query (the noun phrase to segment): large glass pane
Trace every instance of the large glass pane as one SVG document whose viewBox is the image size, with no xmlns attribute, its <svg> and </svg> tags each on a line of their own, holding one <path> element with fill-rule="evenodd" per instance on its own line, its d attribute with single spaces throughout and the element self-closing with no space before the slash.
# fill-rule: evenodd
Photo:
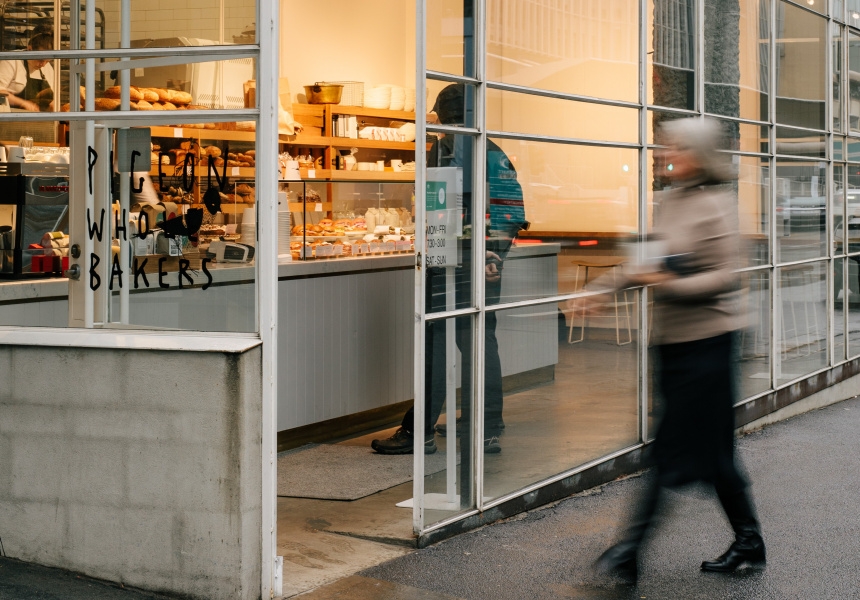
<svg viewBox="0 0 860 600">
<path fill-rule="evenodd" d="M 776 198 L 777 214 L 781 220 L 777 225 L 778 236 L 776 246 L 777 262 L 789 262 L 822 256 L 827 252 L 826 239 L 826 206 L 827 170 L 825 162 L 797 161 L 779 159 L 776 165 Z"/>
<path fill-rule="evenodd" d="M 727 149 L 745 152 L 764 153 L 768 153 L 769 143 L 768 133 L 769 129 L 767 125 L 758 125 L 739 122 L 726 119 L 718 119 L 724 129 L 726 135 Z"/>
<path fill-rule="evenodd" d="M 741 274 L 742 281 L 740 309 L 743 326 L 739 336 L 739 351 L 738 374 L 740 382 L 738 401 L 771 389 L 771 296 L 769 271 L 754 271 Z"/>
<path fill-rule="evenodd" d="M 487 0 L 487 76 L 489 80 L 574 94 L 631 101 L 638 101 L 639 8 L 637 3 L 626 0 L 572 0 L 565 2 L 513 2 L 509 0 Z"/>
<path fill-rule="evenodd" d="M 426 28 L 426 66 L 428 70 L 473 77 L 475 75 L 474 0 L 441 0 L 427 3 Z M 364 11 L 369 20 L 370 31 L 378 29 L 377 21 L 380 13 L 370 10 Z M 307 4 L 308 10 L 314 10 L 315 15 L 308 18 L 307 22 L 313 22 L 319 19 L 318 9 L 312 4 Z M 402 2 L 402 5 L 411 7 L 412 3 Z"/>
<path fill-rule="evenodd" d="M 130 28 L 131 47 L 174 47 L 243 44 L 256 44 L 256 0 L 221 0 L 217 3 L 188 0 L 168 4 L 131 2 Z M 116 0 L 96 0 L 96 42 L 99 47 L 120 48 L 120 3 Z M 302 3 L 295 0 L 286 0 L 281 6 L 290 22 L 304 22 L 318 18 L 318 12 L 306 3 Z M 302 40 L 293 38 L 298 47 L 302 47 Z"/>
<path fill-rule="evenodd" d="M 780 123 L 816 129 L 825 129 L 825 97 L 829 85 L 825 67 L 827 47 L 825 43 L 826 33 L 826 19 L 785 2 L 778 2 L 776 25 L 777 58 L 776 83 L 776 120 Z"/>
<path fill-rule="evenodd" d="M 827 340 L 827 262 L 815 262 L 776 269 L 777 285 L 777 337 L 778 343 L 777 384 L 780 385 L 809 374 L 828 365 Z"/>
<path fill-rule="evenodd" d="M 856 28 L 860 28 L 860 0 L 847 0 L 847 13 L 846 22 L 850 25 Z"/>
<path fill-rule="evenodd" d="M 852 262 L 841 258 L 834 259 L 833 284 L 833 324 L 834 352 L 833 363 L 836 364 L 846 359 L 846 354 L 847 346 L 846 342 L 845 331 L 847 312 L 845 309 L 850 298 L 848 283 L 844 271 L 847 263 Z"/>
<path fill-rule="evenodd" d="M 844 83 L 843 81 L 844 73 L 844 68 L 843 64 L 844 56 L 844 45 L 843 40 L 844 28 L 834 23 L 831 26 L 832 64 L 833 68 L 832 89 L 831 106 L 833 126 L 834 130 L 840 132 L 845 132 L 845 124 L 843 114 L 843 101 L 842 103 Z"/>
<path fill-rule="evenodd" d="M 833 164 L 833 181 L 831 186 L 833 191 L 832 202 L 832 217 L 831 219 L 833 231 L 833 249 L 836 254 L 843 254 L 848 250 L 848 246 L 846 242 L 845 229 L 847 224 L 850 233 L 852 223 L 845 221 L 845 212 L 847 195 L 849 193 L 845 186 L 845 164 Z M 859 219 L 857 225 L 860 225 Z"/>
<path fill-rule="evenodd" d="M 856 78 L 851 76 L 851 74 L 860 72 L 860 35 L 849 33 L 848 42 L 849 83 L 848 106 L 848 118 L 849 130 L 852 132 L 860 132 L 860 82 Z"/>
<path fill-rule="evenodd" d="M 509 199 L 515 187 L 513 175 L 522 192 L 525 221 L 530 223 L 528 230 L 519 232 L 517 244 L 508 256 L 510 266 L 525 265 L 514 261 L 517 257 L 544 256 L 541 269 L 549 269 L 533 286 L 514 288 L 505 283 L 508 274 L 503 270 L 499 300 L 503 302 L 546 296 L 573 291 L 577 284 L 576 272 L 587 264 L 595 268 L 607 268 L 624 263 L 628 254 L 622 243 L 636 236 L 638 229 L 638 153 L 636 149 L 596 147 L 501 139 L 490 139 L 487 146 L 498 148 L 503 154 L 488 154 L 488 162 L 507 156 L 512 168 L 488 170 L 490 202 L 490 243 L 496 243 L 493 238 L 502 239 L 503 226 L 511 230 L 510 223 L 519 221 L 517 201 Z M 487 297 L 491 298 L 491 284 L 488 280 Z M 557 268 L 557 278 L 549 276 Z M 589 280 L 599 273 L 592 270 Z"/>
<path fill-rule="evenodd" d="M 845 278 L 841 289 L 846 302 L 844 306 L 847 313 L 847 350 L 849 359 L 860 355 L 860 255 L 853 255 L 845 260 Z"/>
<path fill-rule="evenodd" d="M 769 160 L 755 157 L 734 157 L 738 175 L 737 180 L 728 184 L 736 194 L 738 201 L 739 231 L 744 244 L 741 259 L 742 266 L 763 265 L 769 263 L 770 214 Z"/>
<path fill-rule="evenodd" d="M 638 111 L 634 109 L 557 99 L 525 94 L 489 89 L 487 93 L 487 130 L 606 141 L 634 143 L 638 142 Z"/>
<path fill-rule="evenodd" d="M 425 453 L 424 468 L 425 473 L 424 492 L 425 526 L 476 506 L 473 494 L 475 477 L 472 467 L 474 463 L 472 435 L 475 410 L 473 390 L 473 317 L 467 316 L 428 322 L 425 329 L 425 420 L 423 432 L 425 444 L 435 444 L 437 452 Z"/>
<path fill-rule="evenodd" d="M 438 312 L 473 306 L 472 277 L 472 220 L 474 149 L 474 138 L 469 136 L 439 134 L 428 153 L 426 185 L 425 273 L 427 290 L 427 313 Z"/>
<path fill-rule="evenodd" d="M 776 127 L 776 150 L 777 154 L 782 154 L 807 157 L 812 158 L 825 158 L 827 155 L 826 135 L 820 132 L 784 127 Z"/>
<path fill-rule="evenodd" d="M 691 0 L 649 0 L 647 9 L 648 61 L 647 65 L 648 99 L 650 104 L 672 108 L 695 109 L 695 62 L 694 57 L 695 39 L 694 35 L 695 25 L 694 9 L 695 3 Z"/>
<path fill-rule="evenodd" d="M 638 354 L 637 291 L 616 293 L 600 313 L 589 312 L 575 300 L 566 304 L 570 326 L 563 327 L 554 304 L 498 311 L 487 315 L 485 414 L 485 438 L 501 431 L 498 450 L 492 442 L 485 444 L 484 495 L 494 498 L 636 443 L 638 439 Z M 503 421 L 493 426 L 491 416 L 501 413 L 503 396 Z"/>
<path fill-rule="evenodd" d="M 436 80 L 426 80 L 428 103 L 427 123 L 474 128 L 476 124 L 475 119 L 477 92 L 476 86 L 469 84 L 453 83 Z"/>
<path fill-rule="evenodd" d="M 704 3 L 705 13 L 704 33 L 705 37 L 705 112 L 756 120 L 768 121 L 768 102 L 770 51 L 770 3 L 759 0 L 719 0 Z"/>
</svg>

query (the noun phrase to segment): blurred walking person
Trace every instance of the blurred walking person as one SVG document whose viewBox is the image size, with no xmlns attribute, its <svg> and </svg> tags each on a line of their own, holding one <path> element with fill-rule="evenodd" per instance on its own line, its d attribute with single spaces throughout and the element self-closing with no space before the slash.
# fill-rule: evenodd
<svg viewBox="0 0 860 600">
<path fill-rule="evenodd" d="M 664 404 L 653 447 L 655 474 L 621 540 L 603 554 L 596 566 L 632 583 L 638 578 L 638 550 L 657 512 L 662 489 L 700 482 L 712 485 L 736 537 L 724 555 L 701 564 L 702 571 L 732 572 L 744 563 L 763 564 L 767 556 L 747 480 L 741 472 L 735 456 L 733 403 L 736 399 L 734 353 L 736 332 L 740 327 L 736 306 L 740 285 L 735 271 L 739 244 L 736 200 L 718 185 L 732 177 L 728 156 L 717 151 L 722 141 L 720 125 L 709 119 L 681 119 L 663 124 L 662 131 L 667 148 L 663 154 L 664 176 L 672 181 L 672 188 L 655 196 L 652 237 L 661 248 L 659 258 L 644 262 L 641 268 L 629 274 L 623 286 L 650 285 L 654 300 L 653 337 L 658 364 L 655 382 Z"/>
</svg>

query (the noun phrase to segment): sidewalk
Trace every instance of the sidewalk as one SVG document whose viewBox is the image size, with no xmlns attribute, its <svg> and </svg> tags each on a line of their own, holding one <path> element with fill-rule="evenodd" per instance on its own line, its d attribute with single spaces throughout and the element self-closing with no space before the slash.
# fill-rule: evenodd
<svg viewBox="0 0 860 600">
<path fill-rule="evenodd" d="M 662 521 L 644 552 L 639 585 L 633 589 L 600 577 L 591 571 L 591 564 L 612 541 L 645 478 L 632 477 L 482 529 L 367 570 L 355 576 L 301 596 L 301 600 L 358 599 L 390 600 L 461 598 L 470 600 L 575 599 L 664 599 L 839 600 L 860 599 L 860 397 L 778 423 L 739 439 L 737 447 L 752 481 L 768 552 L 768 565 L 762 570 L 746 569 L 731 575 L 705 574 L 699 570 L 700 561 L 720 555 L 733 539 L 716 500 L 697 488 L 669 493 Z"/>
<path fill-rule="evenodd" d="M 635 589 L 600 577 L 591 570 L 592 561 L 611 543 L 645 477 L 631 477 L 418 551 L 300 596 L 301 600 L 401 600 L 644 599 L 849 600 L 860 596 L 860 400 L 855 398 L 771 426 L 739 439 L 738 449 L 752 482 L 769 554 L 766 569 L 746 569 L 731 575 L 700 573 L 699 563 L 723 553 L 732 536 L 715 500 L 698 487 L 667 494 L 663 520 L 643 554 L 640 583 Z M 125 589 L 51 569 L 0 558 L 0 600 L 165 600 L 163 596 Z"/>
</svg>

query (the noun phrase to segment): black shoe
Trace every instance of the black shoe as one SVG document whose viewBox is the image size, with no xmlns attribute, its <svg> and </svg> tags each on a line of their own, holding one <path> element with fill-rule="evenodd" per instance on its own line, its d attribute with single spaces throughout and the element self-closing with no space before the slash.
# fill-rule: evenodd
<svg viewBox="0 0 860 600">
<path fill-rule="evenodd" d="M 372 441 L 371 446 L 377 453 L 389 455 L 412 454 L 414 447 L 414 435 L 401 427 L 389 438 L 380 440 L 376 439 Z M 436 452 L 437 448 L 434 438 L 432 434 L 425 439 L 424 450 L 424 454 L 432 454 Z"/>
<path fill-rule="evenodd" d="M 631 584 L 635 584 L 638 579 L 638 546 L 628 542 L 619 542 L 604 552 L 598 559 L 595 564 L 598 571 L 618 577 L 626 583 Z"/>
<path fill-rule="evenodd" d="M 762 539 L 759 535 L 755 535 L 755 537 L 743 540 L 736 540 L 723 555 L 712 561 L 706 561 L 701 564 L 701 571 L 728 573 L 732 572 L 745 563 L 752 565 L 763 565 L 766 561 L 766 553 L 764 544 Z"/>
<path fill-rule="evenodd" d="M 501 447 L 497 436 L 491 436 L 484 440 L 484 454 L 497 454 L 501 452 Z"/>
<path fill-rule="evenodd" d="M 435 432 L 439 434 L 442 437 L 447 437 L 447 424 L 437 424 L 435 427 Z M 493 428 L 497 433 L 493 434 L 498 437 L 506 427 L 502 420 L 498 425 Z M 459 417 L 456 421 L 459 426 L 462 422 L 460 418 Z M 459 431 L 456 437 L 460 437 Z"/>
</svg>

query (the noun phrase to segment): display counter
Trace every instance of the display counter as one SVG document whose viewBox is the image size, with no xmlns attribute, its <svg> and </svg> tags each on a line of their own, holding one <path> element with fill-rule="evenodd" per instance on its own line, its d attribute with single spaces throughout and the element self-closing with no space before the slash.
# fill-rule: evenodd
<svg viewBox="0 0 860 600">
<path fill-rule="evenodd" d="M 414 280 L 415 256 L 411 253 L 340 259 L 281 262 L 278 267 L 279 322 L 278 337 L 278 431 L 285 430 L 407 401 L 413 398 Z M 247 331 L 255 329 L 253 265 L 210 264 L 213 282 L 204 292 L 199 285 L 162 289 L 155 287 L 130 291 L 130 312 L 134 322 L 129 326 L 170 327 L 204 331 Z M 550 369 L 557 363 L 557 318 L 541 306 L 504 310 L 499 315 L 497 331 L 504 377 Z M 68 316 L 68 282 L 64 278 L 0 283 L 0 325 L 33 325 L 66 327 Z M 538 244 L 514 247 L 506 258 L 502 297 L 547 296 L 557 293 L 557 244 Z M 524 317 L 532 313 L 542 316 L 529 318 L 527 337 L 519 329 Z"/>
</svg>

